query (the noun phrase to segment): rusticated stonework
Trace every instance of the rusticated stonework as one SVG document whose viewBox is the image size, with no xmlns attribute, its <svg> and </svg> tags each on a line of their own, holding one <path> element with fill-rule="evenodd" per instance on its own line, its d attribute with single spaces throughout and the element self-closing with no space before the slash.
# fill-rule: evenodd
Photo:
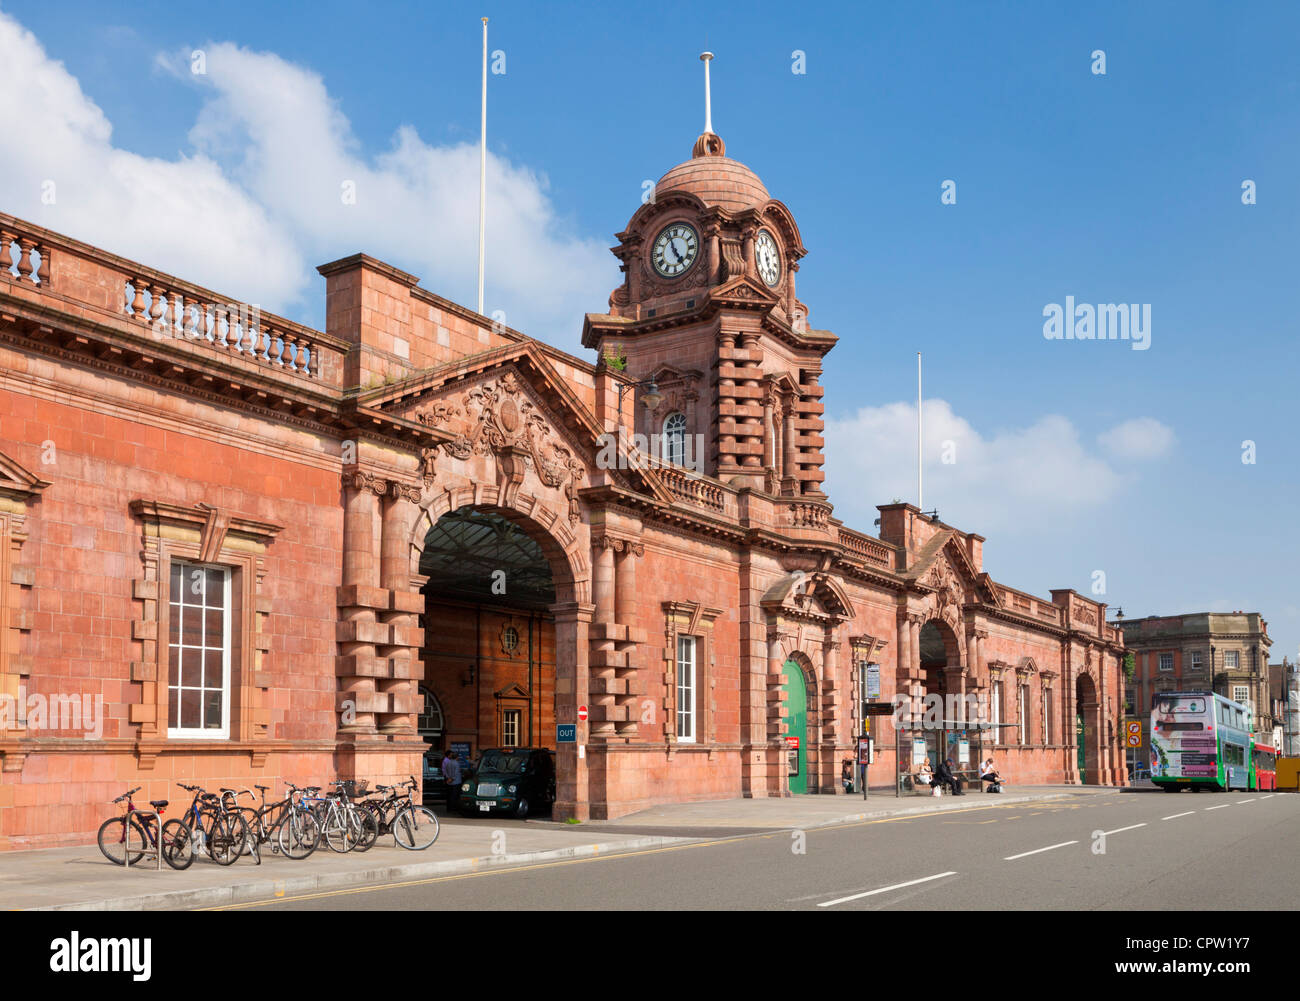
<svg viewBox="0 0 1300 1001">
<path fill-rule="evenodd" d="M 788 744 L 798 738 L 810 793 L 840 792 L 840 764 L 861 731 L 864 667 L 878 664 L 882 697 L 941 684 L 948 692 L 1000 693 L 1006 727 L 988 744 L 1012 783 L 1125 780 L 1117 734 L 1123 642 L 1099 603 L 1067 590 L 1043 599 L 996 582 L 982 568 L 983 538 L 931 519 L 907 503 L 881 505 L 878 536 L 843 526 L 824 490 L 822 372 L 836 335 L 810 326 L 794 282 L 806 250 L 791 211 L 709 133 L 633 215 L 614 248 L 624 274 L 606 312 L 584 317 L 582 359 L 504 327 L 420 287 L 418 278 L 362 253 L 325 265 L 326 333 L 254 309 L 228 297 L 2 213 L 0 225 L 0 697 L 28 692 L 101 698 L 103 732 L 77 740 L 17 724 L 0 729 L 0 849 L 92 840 L 107 803 L 128 785 L 146 786 L 139 799 L 175 797 L 177 779 L 209 786 L 319 784 L 343 776 L 388 783 L 421 772 L 425 751 L 467 743 L 473 753 L 507 742 L 553 747 L 557 759 L 556 819 L 613 817 L 667 801 L 790 795 Z M 176 736 L 166 691 L 180 669 L 166 653 L 173 625 L 212 652 L 210 688 L 233 709 L 229 734 Z M 210 568 L 230 634 L 206 628 L 166 593 L 173 559 Z M 698 233 L 698 254 L 677 280 L 654 273 L 648 262 L 657 236 L 675 224 Z M 689 469 L 659 443 L 677 414 L 692 442 Z M 883 739 L 869 781 L 892 790 L 900 764 Z M 555 745 L 555 725 L 574 723 L 578 743 Z M 1085 722 L 1085 772 L 1074 733 Z M 757 244 L 776 252 L 760 270 Z"/>
</svg>

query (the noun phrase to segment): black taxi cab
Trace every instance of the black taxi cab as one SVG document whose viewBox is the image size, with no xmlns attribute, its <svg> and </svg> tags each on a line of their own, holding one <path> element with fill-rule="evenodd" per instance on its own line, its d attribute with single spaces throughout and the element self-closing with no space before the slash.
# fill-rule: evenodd
<svg viewBox="0 0 1300 1001">
<path fill-rule="evenodd" d="M 484 750 L 476 763 L 473 777 L 462 784 L 459 799 L 459 809 L 465 816 L 486 815 L 506 813 L 522 819 L 533 813 L 548 813 L 554 803 L 556 790 L 554 752 L 544 748 L 496 748 Z"/>
</svg>

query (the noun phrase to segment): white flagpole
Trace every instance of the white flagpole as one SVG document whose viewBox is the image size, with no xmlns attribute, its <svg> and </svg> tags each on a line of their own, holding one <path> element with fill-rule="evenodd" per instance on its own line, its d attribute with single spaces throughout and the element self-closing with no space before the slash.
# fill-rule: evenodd
<svg viewBox="0 0 1300 1001">
<path fill-rule="evenodd" d="M 486 112 L 488 64 L 487 17 L 483 17 L 482 95 L 481 108 L 480 179 L 478 253 L 478 313 L 484 316 L 484 286 L 486 179 Z"/>
<path fill-rule="evenodd" d="M 709 67 L 710 62 L 714 55 L 710 52 L 706 51 L 699 56 L 705 65 L 705 84 L 706 112 L 705 133 L 710 135 L 713 131 L 711 121 L 711 101 Z"/>
<path fill-rule="evenodd" d="M 921 363 L 921 353 L 917 352 L 918 391 L 918 422 L 917 455 L 918 503 L 919 508 L 924 512 L 923 497 L 922 458 L 922 386 Z"/>
</svg>

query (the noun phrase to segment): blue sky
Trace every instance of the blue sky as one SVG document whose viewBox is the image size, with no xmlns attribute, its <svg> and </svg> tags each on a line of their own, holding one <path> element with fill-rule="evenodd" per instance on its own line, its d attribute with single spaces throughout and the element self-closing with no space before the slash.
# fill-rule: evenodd
<svg viewBox="0 0 1300 1001">
<path fill-rule="evenodd" d="M 1095 570 L 1106 572 L 1106 600 L 1129 614 L 1258 609 L 1270 621 L 1275 661 L 1300 643 L 1294 519 L 1299 448 L 1292 411 L 1297 358 L 1294 299 L 1300 144 L 1300 9 L 1293 4 L 1098 3 L 1081 12 L 1055 4 L 491 4 L 132 5 L 130 17 L 96 4 L 0 5 L 0 63 L 10 63 L 8 108 L 0 111 L 0 208 L 313 324 L 323 323 L 324 287 L 313 266 L 360 249 L 421 275 L 426 288 L 472 305 L 480 15 L 491 17 L 490 48 L 505 51 L 506 73 L 490 78 L 489 140 L 493 161 L 488 302 L 513 325 L 577 353 L 582 312 L 601 311 L 620 276 L 607 249 L 639 203 L 642 185 L 687 157 L 703 122 L 700 50 L 713 49 L 714 129 L 794 213 L 809 251 L 797 279 L 813 325 L 840 335 L 827 367 L 828 487 L 838 515 L 870 532 L 875 503 L 914 498 L 915 352 L 925 352 L 926 504 L 950 524 L 986 535 L 986 567 L 1004 582 L 1040 593 L 1057 586 L 1090 592 Z M 1151 304 L 1151 345 L 1044 340 L 1042 310 L 1065 300 Z M 339 207 L 339 179 L 357 181 L 358 206 Z M 60 181 L 57 203 L 41 204 L 40 181 Z M 955 180 L 957 204 L 940 204 L 940 185 Z M 1241 183 L 1255 181 L 1258 204 L 1242 205 Z M 207 73 L 191 73 L 192 50 L 205 51 Z M 1106 52 L 1106 75 L 1091 72 L 1093 50 Z M 793 50 L 806 52 L 806 74 L 791 73 Z M 1242 441 L 1255 441 L 1257 462 L 1242 464 Z"/>
</svg>

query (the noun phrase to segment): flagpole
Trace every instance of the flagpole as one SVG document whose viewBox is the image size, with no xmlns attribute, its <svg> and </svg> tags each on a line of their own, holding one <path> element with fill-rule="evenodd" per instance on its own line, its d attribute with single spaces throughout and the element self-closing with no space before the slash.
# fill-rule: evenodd
<svg viewBox="0 0 1300 1001">
<path fill-rule="evenodd" d="M 482 89 L 481 102 L 480 182 L 479 203 L 478 267 L 477 312 L 484 316 L 484 270 L 485 246 L 486 171 L 486 139 L 488 50 L 487 31 L 488 17 L 483 17 Z"/>
<path fill-rule="evenodd" d="M 918 498 L 918 507 L 924 512 L 923 495 L 922 462 L 922 390 L 921 353 L 917 352 L 917 376 L 918 390 L 917 394 L 918 408 L 917 462 Z"/>
</svg>

